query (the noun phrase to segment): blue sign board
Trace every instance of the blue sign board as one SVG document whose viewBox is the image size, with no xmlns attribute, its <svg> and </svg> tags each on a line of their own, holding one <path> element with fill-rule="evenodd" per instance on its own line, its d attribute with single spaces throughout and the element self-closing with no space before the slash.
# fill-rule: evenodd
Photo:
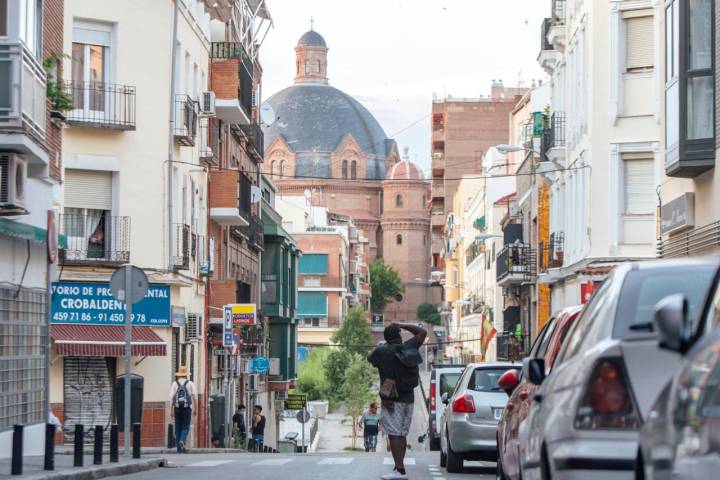
<svg viewBox="0 0 720 480">
<path fill-rule="evenodd" d="M 253 371 L 256 373 L 266 373 L 269 369 L 269 360 L 265 357 L 260 356 L 253 359 Z"/>
<path fill-rule="evenodd" d="M 123 325 L 125 321 L 125 304 L 113 298 L 110 288 L 109 283 L 63 282 L 53 282 L 51 289 L 51 323 L 56 324 L 117 325 Z M 157 285 L 151 284 L 145 297 L 139 302 L 133 305 L 132 312 L 132 324 L 138 326 L 171 326 L 170 287 L 166 285 Z"/>
</svg>

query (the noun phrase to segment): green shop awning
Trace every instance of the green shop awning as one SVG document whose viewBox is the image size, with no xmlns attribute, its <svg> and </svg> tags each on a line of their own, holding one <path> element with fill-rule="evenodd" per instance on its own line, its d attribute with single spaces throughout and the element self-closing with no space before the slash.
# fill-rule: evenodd
<svg viewBox="0 0 720 480">
<path fill-rule="evenodd" d="M 0 218 L 0 234 L 34 242 L 45 245 L 46 240 L 46 230 L 41 228 L 26 224 L 18 221 Z M 62 248 L 67 248 L 67 240 L 65 235 L 59 235 L 58 238 L 59 246 Z"/>
<path fill-rule="evenodd" d="M 327 292 L 314 292 L 300 291 L 298 294 L 298 305 L 297 316 L 304 317 L 327 317 Z"/>
</svg>

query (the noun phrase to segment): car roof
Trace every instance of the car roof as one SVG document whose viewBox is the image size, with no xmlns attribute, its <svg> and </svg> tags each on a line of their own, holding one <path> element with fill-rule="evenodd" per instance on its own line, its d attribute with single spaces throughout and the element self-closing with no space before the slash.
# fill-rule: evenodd
<svg viewBox="0 0 720 480">
<path fill-rule="evenodd" d="M 619 265 L 616 270 L 622 273 L 626 273 L 631 270 L 661 269 L 703 265 L 716 266 L 720 264 L 717 256 L 709 256 L 707 257 L 693 257 L 669 259 L 661 259 L 629 262 Z"/>
<path fill-rule="evenodd" d="M 516 368 L 521 368 L 521 362 L 480 362 L 478 363 L 472 363 L 467 365 L 468 368 L 488 368 L 486 369 L 498 368 L 496 369 L 505 368 L 509 369 Z"/>
</svg>

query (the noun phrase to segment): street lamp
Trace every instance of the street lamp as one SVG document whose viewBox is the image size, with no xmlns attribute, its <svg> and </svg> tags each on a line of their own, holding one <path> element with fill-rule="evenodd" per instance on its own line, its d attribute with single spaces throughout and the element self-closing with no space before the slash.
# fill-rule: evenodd
<svg viewBox="0 0 720 480">
<path fill-rule="evenodd" d="M 499 234 L 486 233 L 482 233 L 480 234 L 475 236 L 475 240 L 478 241 L 483 241 L 487 240 L 491 238 L 504 238 L 504 236 Z"/>
<path fill-rule="evenodd" d="M 545 155 L 531 148 L 527 148 L 522 146 L 505 144 L 500 144 L 495 147 L 499 152 L 505 154 L 524 151 L 524 152 L 533 153 L 545 159 L 536 165 L 536 172 L 542 174 L 549 173 L 556 170 L 560 170 L 563 171 L 567 169 L 564 166 L 553 160 L 551 160 Z"/>
</svg>

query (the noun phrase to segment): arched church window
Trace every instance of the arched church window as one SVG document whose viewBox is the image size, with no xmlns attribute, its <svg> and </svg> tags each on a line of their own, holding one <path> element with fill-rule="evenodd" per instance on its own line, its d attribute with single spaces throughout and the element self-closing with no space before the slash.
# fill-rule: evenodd
<svg viewBox="0 0 720 480">
<path fill-rule="evenodd" d="M 357 179 L 357 163 L 356 161 L 352 161 L 351 164 L 351 179 L 353 179 L 353 180 Z"/>
<path fill-rule="evenodd" d="M 398 194 L 396 197 L 396 207 L 403 207 L 404 202 L 403 199 L 402 195 Z"/>
<path fill-rule="evenodd" d="M 285 169 L 286 165 L 284 160 L 280 162 L 279 173 L 280 178 L 284 178 L 285 174 Z"/>
<path fill-rule="evenodd" d="M 272 161 L 270 165 L 270 173 L 271 177 L 274 176 L 275 173 L 276 163 L 275 161 Z"/>
<path fill-rule="evenodd" d="M 402 235 L 401 234 L 397 234 L 396 237 L 396 244 L 398 245 L 402 245 L 403 241 Z"/>
<path fill-rule="evenodd" d="M 321 73 L 321 62 L 319 59 L 317 62 L 317 73 Z"/>
<path fill-rule="evenodd" d="M 342 163 L 342 179 L 347 179 L 348 177 L 348 164 L 347 160 L 343 160 Z"/>
<path fill-rule="evenodd" d="M 310 72 L 309 61 L 307 60 L 305 60 L 305 74 L 309 74 Z"/>
</svg>

